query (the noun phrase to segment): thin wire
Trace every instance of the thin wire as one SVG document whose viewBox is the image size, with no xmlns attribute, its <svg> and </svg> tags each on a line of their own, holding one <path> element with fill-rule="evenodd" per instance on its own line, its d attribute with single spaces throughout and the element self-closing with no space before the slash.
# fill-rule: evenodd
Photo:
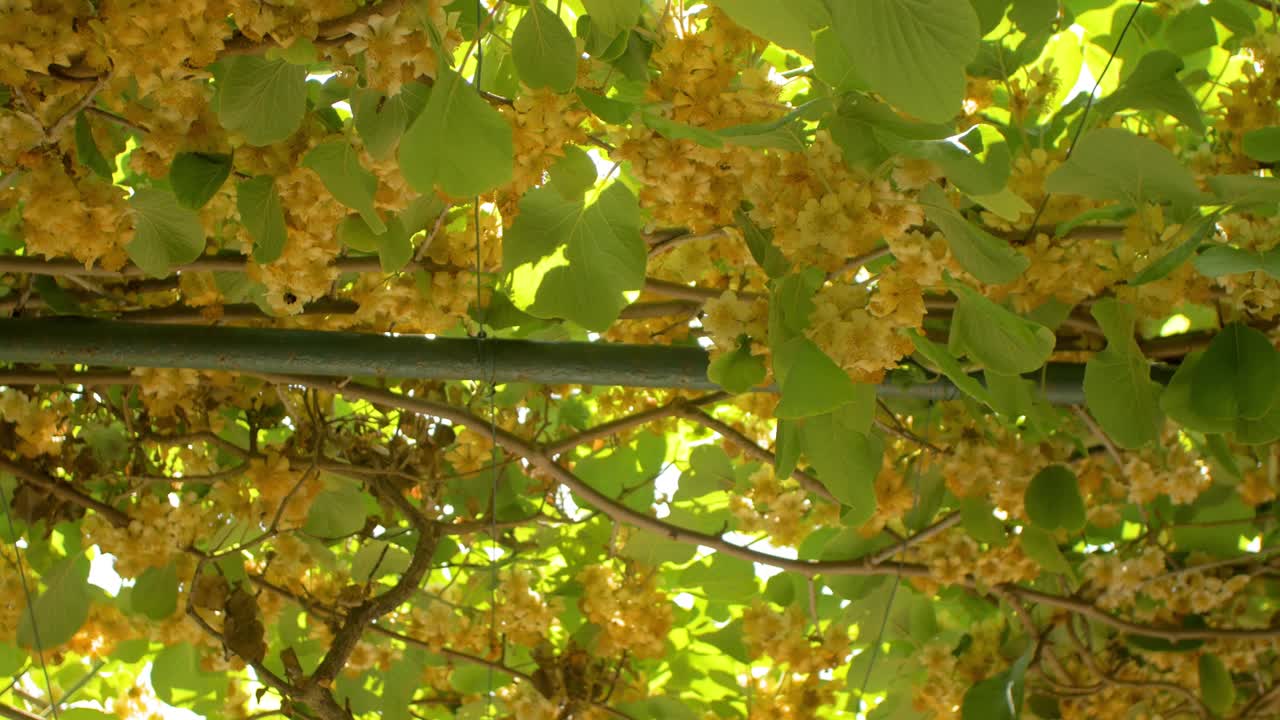
<svg viewBox="0 0 1280 720">
<path fill-rule="evenodd" d="M 9 501 L 2 485 L 0 485 L 0 503 L 3 507 L 9 534 L 14 540 L 13 547 L 21 585 L 26 605 L 26 611 L 30 618 L 34 645 L 39 658 L 41 670 L 45 681 L 49 704 L 54 720 L 58 718 L 57 702 L 53 696 L 50 677 L 44 655 L 43 646 L 35 613 L 34 603 L 31 591 L 27 581 L 25 565 L 21 549 L 17 543 L 17 537 L 10 510 Z"/>
<path fill-rule="evenodd" d="M 895 574 L 885 609 L 875 641 L 868 651 L 871 653 L 865 674 L 859 690 L 858 701 L 863 703 L 874 666 L 878 658 L 879 649 L 883 642 L 883 637 L 892 609 L 897 590 L 902 579 L 900 574 Z M 919 506 L 921 500 L 920 491 L 920 477 L 922 470 L 916 467 L 913 479 L 913 511 Z M 923 438 L 926 442 L 930 442 L 928 436 L 933 428 L 931 424 L 926 430 Z M 867 707 L 863 712 L 868 712 L 873 708 Z M 891 413 L 891 409 L 886 408 Z"/>
<path fill-rule="evenodd" d="M 860 704 L 865 702 L 866 690 L 871 678 L 872 671 L 877 660 L 880 647 L 883 642 L 883 637 L 892 608 L 897 589 L 901 581 L 901 575 L 895 575 L 886 606 L 875 641 L 868 651 L 871 655 L 860 688 L 858 697 Z M 867 707 L 865 711 L 870 711 L 871 707 Z"/>
<path fill-rule="evenodd" d="M 1123 41 L 1143 4 L 1146 0 L 1138 0 L 1121 31 L 1106 62 L 1086 100 L 1085 107 L 1067 150 L 1064 160 L 1069 160 L 1073 153 L 1085 127 L 1087 119 L 1101 84 L 1113 62 Z M 1053 193 L 1047 192 L 1041 201 L 1023 239 L 1022 244 L 1029 242 L 1034 234 L 1037 223 L 1043 214 Z"/>
<path fill-rule="evenodd" d="M 491 548 L 489 554 L 490 578 L 490 604 L 489 645 L 492 650 L 497 639 L 497 601 L 499 582 L 498 531 L 496 514 L 501 473 L 498 457 L 496 407 L 496 389 L 494 383 L 496 368 L 491 367 L 487 381 L 482 377 L 489 405 L 491 450 L 491 463 L 493 471 L 489 512 Z M 476 334 L 478 360 L 482 374 L 487 355 L 485 345 L 487 338 L 485 327 L 489 307 L 483 303 L 481 283 L 482 267 L 480 196 L 476 194 L 473 198 L 473 222 L 475 257 L 474 278 L 475 282 L 477 322 L 478 326 Z M 476 0 L 477 35 L 475 40 L 476 62 L 473 83 L 476 93 L 481 93 L 483 62 L 483 48 L 480 33 L 486 15 L 481 0 Z M 493 664 L 489 664 L 487 670 L 487 683 L 488 687 L 486 716 L 494 715 L 496 672 Z"/>
</svg>

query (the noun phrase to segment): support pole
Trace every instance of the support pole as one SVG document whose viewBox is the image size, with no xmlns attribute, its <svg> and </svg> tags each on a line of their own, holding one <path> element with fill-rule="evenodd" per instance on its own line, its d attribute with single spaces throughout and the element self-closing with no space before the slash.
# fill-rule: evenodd
<svg viewBox="0 0 1280 720">
<path fill-rule="evenodd" d="M 79 318 L 0 319 L 0 362 L 91 366 L 97 369 L 112 367 L 179 368 L 336 377 L 371 377 L 441 380 L 483 379 L 492 381 L 709 390 L 719 389 L 707 379 L 708 353 L 696 346 L 629 345 L 604 343 L 552 343 L 521 340 L 453 338 L 221 326 L 161 325 Z M 1054 404 L 1082 404 L 1083 366 L 1055 364 L 1033 378 Z M 891 373 L 879 392 L 886 397 L 913 397 L 932 401 L 956 398 L 960 392 L 947 380 L 908 383 L 906 373 Z"/>
</svg>

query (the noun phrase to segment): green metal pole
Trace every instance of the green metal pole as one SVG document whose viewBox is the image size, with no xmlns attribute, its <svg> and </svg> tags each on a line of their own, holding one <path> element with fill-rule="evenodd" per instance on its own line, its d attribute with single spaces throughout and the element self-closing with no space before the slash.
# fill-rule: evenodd
<svg viewBox="0 0 1280 720">
<path fill-rule="evenodd" d="M 718 390 L 706 377 L 707 353 L 699 347 L 630 345 L 601 343 L 555 343 L 499 339 L 482 340 L 219 326 L 162 325 L 79 318 L 0 319 L 0 362 L 118 367 L 180 368 L 339 377 L 378 377 L 445 380 L 482 379 L 491 381 Z M 1082 404 L 1083 367 L 1076 365 L 1051 365 L 1034 377 L 1052 403 Z M 959 390 L 943 379 L 925 383 L 907 383 L 905 374 L 893 373 L 881 387 L 881 395 L 937 400 L 959 397 Z"/>
</svg>

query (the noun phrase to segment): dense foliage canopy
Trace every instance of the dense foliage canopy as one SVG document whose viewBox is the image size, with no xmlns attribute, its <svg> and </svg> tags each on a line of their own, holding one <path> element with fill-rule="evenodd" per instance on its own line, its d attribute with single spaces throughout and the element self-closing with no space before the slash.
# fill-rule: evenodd
<svg viewBox="0 0 1280 720">
<path fill-rule="evenodd" d="M 0 0 L 0 443 L 0 681 L 3 718 L 199 717 L 600 719 L 1245 718 L 1280 718 L 1280 561 L 1276 561 L 1280 444 L 1280 33 L 1270 0 L 205 0 Z M 10 327 L 60 315 L 181 326 L 191 339 L 211 324 L 472 339 L 478 350 L 512 339 L 706 348 L 714 391 L 597 385 L 589 372 L 564 385 L 386 376 L 335 378 L 248 369 L 95 365 L 71 354 L 22 363 Z"/>
</svg>

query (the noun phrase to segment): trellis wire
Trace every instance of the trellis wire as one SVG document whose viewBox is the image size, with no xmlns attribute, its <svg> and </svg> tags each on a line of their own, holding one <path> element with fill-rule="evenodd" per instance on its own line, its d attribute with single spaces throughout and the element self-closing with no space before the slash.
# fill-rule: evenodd
<svg viewBox="0 0 1280 720">
<path fill-rule="evenodd" d="M 1082 134 L 1096 95 L 1127 33 L 1135 19 L 1145 0 L 1138 0 L 1116 41 L 1106 63 L 1096 79 L 1068 148 L 1065 158 L 1070 158 Z M 901 577 L 899 574 L 894 579 L 875 640 L 867 652 L 872 653 L 859 691 L 860 704 L 866 705 L 864 712 L 872 709 L 864 698 L 879 651 Z M 1039 219 L 1045 210 L 1052 193 L 1046 193 L 1039 206 L 1029 226 L 1028 234 L 1024 241 L 1029 240 Z M 916 504 L 920 501 L 919 488 L 919 472 L 917 472 L 913 489 Z"/>
<path fill-rule="evenodd" d="M 1138 0 L 1116 40 L 1107 60 L 1097 78 L 1086 100 L 1085 106 L 1064 158 L 1064 162 L 1070 159 L 1083 132 L 1089 115 L 1102 82 L 1113 62 L 1123 41 L 1142 6 L 1146 0 Z M 1053 192 L 1046 192 L 1040 203 L 1023 239 L 1023 244 L 1029 242 L 1034 234 L 1036 225 L 1045 210 Z"/>
<path fill-rule="evenodd" d="M 52 686 L 44 654 L 44 650 L 36 616 L 32 593 L 27 581 L 25 565 L 21 549 L 18 544 L 16 531 L 12 518 L 9 501 L 2 484 L 0 484 L 0 503 L 3 507 L 9 534 L 13 539 L 13 546 L 17 568 L 26 606 L 26 613 L 30 619 L 33 640 L 45 682 L 49 704 L 54 720 L 58 720 L 59 715 L 56 701 L 53 696 Z"/>
<path fill-rule="evenodd" d="M 489 644 L 491 652 L 497 640 L 497 599 L 499 582 L 498 571 L 499 562 L 497 556 L 499 544 L 496 514 L 501 473 L 498 459 L 495 384 L 495 365 L 491 365 L 487 381 L 483 376 L 477 382 L 477 390 L 483 387 L 488 400 L 490 420 L 491 464 L 493 471 L 489 511 L 490 531 L 490 547 L 488 555 L 490 570 L 490 605 Z M 477 330 L 474 336 L 477 344 L 477 361 L 482 374 L 484 370 L 486 332 L 485 328 L 488 312 L 487 306 L 483 301 L 482 286 L 482 265 L 480 196 L 473 196 L 473 222 L 475 265 L 474 272 Z M 476 63 L 473 79 L 474 90 L 482 95 L 483 46 L 481 35 L 484 28 L 486 15 L 482 0 L 476 0 L 476 12 L 477 34 L 475 39 Z M 494 666 L 491 662 L 487 667 L 487 698 L 486 716 L 493 716 L 495 709 L 495 689 L 496 675 Z"/>
</svg>

